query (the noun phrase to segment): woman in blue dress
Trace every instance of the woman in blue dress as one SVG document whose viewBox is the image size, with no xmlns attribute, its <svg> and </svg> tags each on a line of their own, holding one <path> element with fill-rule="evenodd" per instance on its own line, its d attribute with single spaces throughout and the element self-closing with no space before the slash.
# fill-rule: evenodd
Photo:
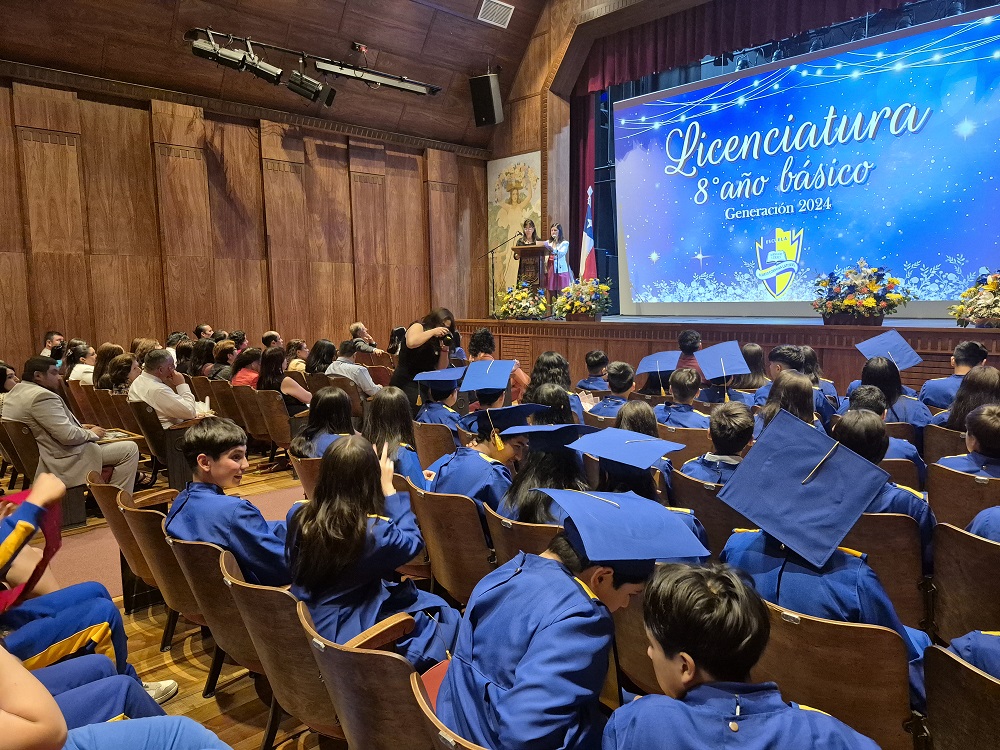
<svg viewBox="0 0 1000 750">
<path fill-rule="evenodd" d="M 362 434 L 381 452 L 383 446 L 388 445 L 388 456 L 394 463 L 395 473 L 409 478 L 415 486 L 421 489 L 427 489 L 428 485 L 414 447 L 413 418 L 406 393 L 397 387 L 389 386 L 381 389 L 372 399 L 362 429 Z"/>
<path fill-rule="evenodd" d="M 454 647 L 461 615 L 437 596 L 418 590 L 411 580 L 400 581 L 395 569 L 409 562 L 424 546 L 406 495 L 396 494 L 392 486 L 393 464 L 388 457 L 388 445 L 383 446 L 380 460 L 370 442 L 357 434 L 336 441 L 324 457 L 314 500 L 294 506 L 289 513 L 286 552 L 292 574 L 292 593 L 307 605 L 320 635 L 342 644 L 390 616 L 404 611 L 415 618 L 415 629 L 398 643 L 399 651 L 420 672 L 447 658 Z"/>
<path fill-rule="evenodd" d="M 293 439 L 288 451 L 295 456 L 306 458 L 321 458 L 329 446 L 339 438 L 355 433 L 351 419 L 352 407 L 350 398 L 341 388 L 329 386 L 317 391 L 310 405 L 308 423 L 302 433 Z"/>
</svg>

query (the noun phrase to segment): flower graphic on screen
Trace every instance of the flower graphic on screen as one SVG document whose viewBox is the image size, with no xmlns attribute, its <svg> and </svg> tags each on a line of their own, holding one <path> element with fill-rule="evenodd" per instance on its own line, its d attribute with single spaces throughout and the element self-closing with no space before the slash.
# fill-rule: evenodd
<svg viewBox="0 0 1000 750">
<path fill-rule="evenodd" d="M 799 270 L 804 229 L 786 231 L 777 227 L 773 238 L 762 238 L 756 243 L 757 267 L 756 276 L 775 300 L 780 299 L 786 292 Z"/>
</svg>

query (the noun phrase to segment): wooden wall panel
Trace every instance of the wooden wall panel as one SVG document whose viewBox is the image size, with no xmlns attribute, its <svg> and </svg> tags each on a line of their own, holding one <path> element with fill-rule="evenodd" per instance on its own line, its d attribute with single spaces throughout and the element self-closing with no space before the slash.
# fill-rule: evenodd
<svg viewBox="0 0 1000 750">
<path fill-rule="evenodd" d="M 354 264 L 355 305 L 357 319 L 365 323 L 375 339 L 381 343 L 387 340 L 388 333 L 398 318 L 396 311 L 400 304 L 387 294 L 387 280 L 388 272 L 385 266 Z M 338 335 L 343 335 L 343 329 L 339 329 Z M 337 293 L 332 290 L 328 290 L 324 293 Z"/>
<path fill-rule="evenodd" d="M 388 261 L 391 266 L 427 266 L 429 262 L 425 204 L 423 198 L 422 158 L 420 152 L 404 152 L 386 149 L 386 175 L 385 220 L 388 245 Z"/>
<path fill-rule="evenodd" d="M 264 260 L 265 253 L 260 137 L 258 129 L 251 124 L 213 119 L 205 121 L 206 135 L 205 155 L 208 179 L 214 254 L 216 258 L 230 258 Z"/>
<path fill-rule="evenodd" d="M 310 320 L 314 337 L 324 336 L 338 344 L 347 337 L 350 324 L 358 319 L 356 309 L 353 265 L 349 263 L 314 262 L 309 265 L 313 292 L 310 306 L 312 315 Z M 388 339 L 370 323 L 369 327 L 377 341 L 382 342 Z M 388 307 L 388 301 L 383 296 L 382 307 Z M 301 336 L 296 331 L 295 336 Z"/>
<path fill-rule="evenodd" d="M 465 297 L 468 279 L 468 268 L 463 264 L 458 251 L 458 240 L 456 228 L 458 224 L 458 205 L 457 184 L 427 182 L 427 205 L 431 276 L 431 307 L 443 306 L 449 308 L 456 317 L 467 317 L 467 307 Z"/>
<path fill-rule="evenodd" d="M 81 130 L 80 116 L 75 92 L 27 85 L 14 82 L 13 86 L 14 104 L 14 119 L 17 126 L 66 133 L 79 134 Z"/>
<path fill-rule="evenodd" d="M 310 311 L 314 305 L 320 304 L 314 295 L 312 265 L 308 261 L 288 261 L 268 264 L 268 278 L 271 290 L 272 308 L 271 320 L 275 329 L 282 333 L 286 341 L 292 338 L 303 338 L 310 342 L 324 333 L 315 329 L 310 320 Z"/>
<path fill-rule="evenodd" d="M 18 127 L 17 133 L 20 147 L 23 191 L 27 212 L 29 245 L 32 252 L 83 254 L 86 244 L 79 157 L 80 136 Z"/>
<path fill-rule="evenodd" d="M 40 341 L 36 344 L 32 335 L 32 324 L 29 314 L 26 254 L 18 252 L 0 252 L 0 279 L 3 279 L 3 291 L 0 295 L 0 320 L 4 321 L 0 328 L 0 358 L 16 367 L 19 376 L 21 363 L 27 358 L 40 349 L 42 345 Z M 41 333 L 36 337 L 41 339 Z"/>
<path fill-rule="evenodd" d="M 355 265 L 372 265 L 382 267 L 388 265 L 385 216 L 386 208 L 386 194 L 385 177 L 380 175 L 351 173 L 351 210 Z"/>
<path fill-rule="evenodd" d="M 385 148 L 383 144 L 363 139 L 350 138 L 349 142 L 350 172 L 355 173 L 361 173 L 381 175 L 385 175 Z"/>
<path fill-rule="evenodd" d="M 305 181 L 308 243 L 311 260 L 335 263 L 353 263 L 353 245 L 351 227 L 351 205 L 348 148 L 346 139 L 333 137 L 326 139 L 307 137 L 304 142 L 306 173 Z"/>
<path fill-rule="evenodd" d="M 19 185 L 16 134 L 13 123 L 12 93 L 9 87 L 0 86 L 0 165 L 3 165 L 0 174 L 0 253 L 15 252 L 25 252 L 23 218 Z"/>
<path fill-rule="evenodd" d="M 285 124 L 262 120 L 259 125 L 260 129 L 261 153 L 262 158 L 301 164 L 305 162 L 304 144 L 302 132 L 298 128 Z"/>
<path fill-rule="evenodd" d="M 210 259 L 212 253 L 212 234 L 207 173 L 203 151 L 199 149 L 159 144 L 155 145 L 155 161 L 159 218 L 162 251 L 164 256 L 202 256 Z"/>
<path fill-rule="evenodd" d="M 178 256 L 168 256 L 163 259 L 164 279 L 163 287 L 166 313 L 166 325 L 164 330 L 168 332 L 175 330 L 193 331 L 194 327 L 201 322 L 213 322 L 216 318 L 216 301 L 217 297 L 212 257 Z"/>
<path fill-rule="evenodd" d="M 570 116 L 569 103 L 548 91 L 547 96 L 548 108 L 547 141 L 546 145 L 548 156 L 543 174 L 543 224 L 547 226 L 554 222 L 562 223 L 565 232 L 576 233 L 576 228 L 570 228 L 568 211 L 570 199 L 569 159 L 570 147 L 569 135 L 570 127 Z M 579 242 L 578 238 L 574 241 L 570 233 L 571 246 Z"/>
<path fill-rule="evenodd" d="M 160 256 L 134 255 L 91 254 L 87 259 L 89 266 L 94 319 L 94 336 L 89 342 L 95 347 L 106 341 L 127 345 L 134 337 L 152 335 L 164 341 L 163 337 L 166 327 L 163 300 L 162 266 Z M 185 330 L 194 326 L 186 325 Z"/>
<path fill-rule="evenodd" d="M 84 100 L 79 102 L 89 242 L 91 254 L 134 255 L 158 258 L 160 253 L 156 212 L 156 202 L 150 143 L 150 115 L 147 109 Z"/>
<path fill-rule="evenodd" d="M 484 255 L 489 250 L 486 207 L 486 164 L 480 161 L 460 158 L 458 162 L 458 232 L 457 245 L 460 253 L 467 253 L 465 267 L 468 271 L 469 279 L 466 295 L 467 313 L 469 317 L 483 318 L 488 315 L 490 298 L 487 261 Z"/>
<path fill-rule="evenodd" d="M 389 289 L 392 302 L 390 327 L 402 326 L 407 327 L 414 321 L 423 318 L 432 307 L 430 296 L 430 282 L 431 270 L 426 266 L 391 266 L 389 273 Z M 382 336 L 378 341 L 387 341 L 388 329 Z"/>
<path fill-rule="evenodd" d="M 205 126 L 203 109 L 197 107 L 154 100 L 151 102 L 152 138 L 154 143 L 165 144 L 201 149 L 205 147 Z"/>
<path fill-rule="evenodd" d="M 33 324 L 39 333 L 51 329 L 61 330 L 67 338 L 78 337 L 90 341 L 93 334 L 93 322 L 91 312 L 91 303 L 87 281 L 87 258 L 82 254 L 56 253 L 41 253 L 33 252 L 30 256 L 29 296 Z"/>
<path fill-rule="evenodd" d="M 213 324 L 228 331 L 243 329 L 252 345 L 259 345 L 261 333 L 271 328 L 270 302 L 268 298 L 269 285 L 266 262 L 261 259 L 216 258 L 214 262 L 214 272 L 216 293 L 215 312 L 217 319 Z"/>
<path fill-rule="evenodd" d="M 265 217 L 266 222 L 268 255 L 271 260 L 282 260 L 303 259 L 303 254 L 308 248 L 306 229 L 306 207 L 304 177 L 305 167 L 301 164 L 266 159 L 262 161 Z"/>
</svg>

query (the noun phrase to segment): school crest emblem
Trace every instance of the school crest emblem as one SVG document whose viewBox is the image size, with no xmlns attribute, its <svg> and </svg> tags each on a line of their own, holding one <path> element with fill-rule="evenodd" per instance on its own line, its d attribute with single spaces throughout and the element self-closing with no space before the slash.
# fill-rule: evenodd
<svg viewBox="0 0 1000 750">
<path fill-rule="evenodd" d="M 755 275 L 762 282 L 769 293 L 776 300 L 782 297 L 799 271 L 804 230 L 784 230 L 776 227 L 774 238 L 761 238 L 756 244 L 756 249 L 758 269 Z"/>
</svg>

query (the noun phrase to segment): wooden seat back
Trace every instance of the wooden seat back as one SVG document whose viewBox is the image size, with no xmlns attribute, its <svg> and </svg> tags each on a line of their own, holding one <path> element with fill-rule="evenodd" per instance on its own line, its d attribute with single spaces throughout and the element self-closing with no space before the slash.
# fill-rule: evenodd
<svg viewBox="0 0 1000 750">
<path fill-rule="evenodd" d="M 196 400 L 211 403 L 212 392 L 210 379 L 207 376 L 197 375 L 191 377 L 191 388 L 195 396 Z"/>
<path fill-rule="evenodd" d="M 79 421 L 84 424 L 99 424 L 99 417 L 83 390 L 81 382 L 76 380 L 72 381 L 67 381 L 65 385 L 66 397 L 74 414 L 78 416 Z"/>
<path fill-rule="evenodd" d="M 967 450 L 966 443 L 966 433 L 953 430 L 937 425 L 926 425 L 923 432 L 923 456 L 925 463 L 929 466 L 946 456 L 966 454 Z"/>
<path fill-rule="evenodd" d="M 997 745 L 995 719 L 1000 713 L 1000 680 L 978 669 L 942 647 L 934 646 L 925 652 L 925 681 L 927 697 L 927 724 L 933 743 L 934 750 L 964 750 L 993 747 Z"/>
<path fill-rule="evenodd" d="M 935 636 L 946 642 L 974 630 L 1000 630 L 1000 578 L 995 574 L 1000 568 L 1000 544 L 972 534 L 947 523 L 938 523 L 934 531 L 933 622 Z"/>
<path fill-rule="evenodd" d="M 648 642 L 644 626 L 642 596 L 632 597 L 628 607 L 618 610 L 613 614 L 615 630 L 615 641 L 617 652 L 617 667 L 620 672 L 645 693 L 652 694 L 663 693 L 658 685 L 652 663 L 647 652 Z"/>
<path fill-rule="evenodd" d="M 691 509 L 704 528 L 708 539 L 708 545 L 713 557 L 718 558 L 735 528 L 755 528 L 754 524 L 737 511 L 718 499 L 717 495 L 722 486 L 701 481 L 675 471 L 672 478 L 673 504 L 678 507 Z"/>
<path fill-rule="evenodd" d="M 28 483 L 33 479 L 33 475 L 28 475 L 13 442 L 7 432 L 5 427 L 0 424 L 0 456 L 12 466 L 11 480 L 9 484 L 12 488 L 17 473 L 23 477 L 23 487 L 26 488 Z"/>
<path fill-rule="evenodd" d="M 297 599 L 286 589 L 247 583 L 233 555 L 227 551 L 222 553 L 221 562 L 224 579 L 228 586 L 258 655 L 276 701 L 284 711 L 318 733 L 340 739 L 344 737 L 335 709 L 322 679 L 297 613 Z"/>
<path fill-rule="evenodd" d="M 385 387 L 387 387 L 390 383 L 393 372 L 391 368 L 379 365 L 371 365 L 367 367 L 370 376 L 375 384 Z"/>
<path fill-rule="evenodd" d="M 586 452 L 583 456 L 583 463 L 584 475 L 590 487 L 595 490 L 599 489 L 601 482 L 601 470 L 599 458 Z"/>
<path fill-rule="evenodd" d="M 879 465 L 882 469 L 889 473 L 891 481 L 897 484 L 919 491 L 922 489 L 918 470 L 916 465 L 913 461 L 903 458 L 886 458 L 881 461 Z"/>
<path fill-rule="evenodd" d="M 119 488 L 102 482 L 101 473 L 94 471 L 88 475 L 87 484 L 91 494 L 101 511 L 116 541 L 127 564 L 135 576 L 150 586 L 156 586 L 155 577 L 118 503 Z"/>
<path fill-rule="evenodd" d="M 867 554 L 867 563 L 875 571 L 903 624 L 919 629 L 927 617 L 924 592 L 921 587 L 923 580 L 922 551 L 919 526 L 915 519 L 907 515 L 891 513 L 865 513 L 858 521 L 841 544 L 848 548 Z"/>
<path fill-rule="evenodd" d="M 105 416 L 106 422 L 105 427 L 114 428 L 129 430 L 123 422 L 114 403 L 111 391 L 103 389 L 97 389 L 92 387 L 84 386 L 93 401 L 97 403 Z M 135 430 L 137 434 L 140 432 Z"/>
<path fill-rule="evenodd" d="M 217 415 L 229 419 L 245 430 L 244 421 L 232 391 L 232 386 L 228 380 L 209 380 L 212 396 L 211 406 Z"/>
<path fill-rule="evenodd" d="M 671 403 L 669 395 L 654 395 L 641 393 L 637 391 L 633 391 L 628 395 L 628 400 L 638 400 L 647 402 L 652 407 L 663 404 Z"/>
<path fill-rule="evenodd" d="M 167 442 L 165 432 L 154 408 L 144 402 L 126 402 L 140 431 L 143 436 L 152 455 L 163 465 L 167 466 Z M 128 399 L 123 395 L 114 398 L 119 399 Z"/>
<path fill-rule="evenodd" d="M 964 529 L 982 510 L 1000 504 L 1000 479 L 983 477 L 965 473 L 944 467 L 938 464 L 928 466 L 927 489 L 928 499 L 938 523 L 947 523 Z"/>
<path fill-rule="evenodd" d="M 301 370 L 285 370 L 283 375 L 290 378 L 303 388 L 308 390 L 308 384 L 305 372 Z"/>
<path fill-rule="evenodd" d="M 394 364 L 392 356 L 384 351 L 378 353 L 372 352 L 357 352 L 355 356 L 355 361 L 359 364 L 369 367 L 374 366 L 381 366 L 390 369 L 394 369 Z"/>
<path fill-rule="evenodd" d="M 885 430 L 888 437 L 905 440 L 916 445 L 917 431 L 913 424 L 906 422 L 885 422 Z"/>
<path fill-rule="evenodd" d="M 496 565 L 502 565 L 515 557 L 522 551 L 531 554 L 540 554 L 545 551 L 552 540 L 563 528 L 558 525 L 527 523 L 511 520 L 501 516 L 488 506 L 484 506 L 487 523 L 495 550 Z"/>
<path fill-rule="evenodd" d="M 477 433 L 471 432 L 459 427 L 458 428 L 459 440 L 462 446 L 467 446 L 477 439 Z"/>
<path fill-rule="evenodd" d="M 257 390 L 255 394 L 258 408 L 269 436 L 270 441 L 282 449 L 287 449 L 292 439 L 288 412 L 280 392 L 269 390 Z"/>
<path fill-rule="evenodd" d="M 410 676 L 415 673 L 412 665 L 403 657 L 384 649 L 403 636 L 411 633 L 415 623 L 410 615 L 400 613 L 380 622 L 344 645 L 339 645 L 321 636 L 317 631 L 305 603 L 300 601 L 297 608 L 300 621 L 312 648 L 312 652 L 331 699 L 336 708 L 349 747 L 370 750 L 433 750 L 434 744 L 410 685 Z"/>
<path fill-rule="evenodd" d="M 415 448 L 422 468 L 427 469 L 441 457 L 455 452 L 456 448 L 455 440 L 452 431 L 448 426 L 440 424 L 427 424 L 414 421 L 413 425 Z"/>
<path fill-rule="evenodd" d="M 352 409 L 352 417 L 359 419 L 363 418 L 364 414 L 364 398 L 359 388 L 355 382 L 349 378 L 340 376 L 329 376 L 329 385 L 340 388 L 348 395 L 351 401 Z"/>
<path fill-rule="evenodd" d="M 489 750 L 458 736 L 438 719 L 428 696 L 420 675 L 415 672 L 410 677 L 411 690 L 421 711 L 426 731 L 432 734 L 434 750 Z"/>
<path fill-rule="evenodd" d="M 179 540 L 167 536 L 167 541 L 198 605 L 201 613 L 210 629 L 216 645 L 238 664 L 256 674 L 262 674 L 264 670 L 246 626 L 222 574 L 221 557 L 224 551 L 221 547 L 207 542 Z"/>
<path fill-rule="evenodd" d="M 430 561 L 432 576 L 454 599 L 464 605 L 468 602 L 474 587 L 482 578 L 494 569 L 493 553 L 486 541 L 476 504 L 471 498 L 460 495 L 427 492 L 416 487 L 407 479 L 411 507 L 417 519 Z"/>
<path fill-rule="evenodd" d="M 90 411 L 94 414 L 95 421 L 92 423 L 105 428 L 110 428 L 114 426 L 110 421 L 102 405 L 98 400 L 95 394 L 95 388 L 93 384 L 84 384 L 79 381 L 71 381 L 78 387 L 79 391 L 78 399 L 85 402 L 89 407 Z"/>
<path fill-rule="evenodd" d="M 244 428 L 251 437 L 264 442 L 270 442 L 271 438 L 263 416 L 258 405 L 255 389 L 249 386 L 235 386 L 231 388 L 243 420 Z"/>
<path fill-rule="evenodd" d="M 708 415 L 710 415 L 713 409 L 719 405 L 718 403 L 712 403 L 697 401 L 697 400 L 692 403 L 694 409 Z"/>
<path fill-rule="evenodd" d="M 142 434 L 140 426 L 129 404 L 127 394 L 115 394 L 109 392 L 111 401 L 118 416 L 119 421 L 124 429 L 135 434 Z"/>
<path fill-rule="evenodd" d="M 290 459 L 296 475 L 302 485 L 304 495 L 306 499 L 312 500 L 319 477 L 322 463 L 322 458 L 300 458 L 290 454 Z"/>
<path fill-rule="evenodd" d="M 323 388 L 331 385 L 330 377 L 323 373 L 306 373 L 305 375 L 308 390 L 314 395 Z"/>
<path fill-rule="evenodd" d="M 615 417 L 606 417 L 595 415 L 588 411 L 585 411 L 583 417 L 583 424 L 601 429 L 614 426 L 616 419 Z"/>
<path fill-rule="evenodd" d="M 657 428 L 659 438 L 665 440 L 683 444 L 684 448 L 668 455 L 674 466 L 679 467 L 688 460 L 700 456 L 713 449 L 707 428 L 679 428 L 658 423 Z"/>
<path fill-rule="evenodd" d="M 20 461 L 24 476 L 32 482 L 37 472 L 40 459 L 37 443 L 29 426 L 16 420 L 2 420 L 2 425 L 11 448 Z"/>
<path fill-rule="evenodd" d="M 872 739 L 884 750 L 913 750 L 913 738 L 903 727 L 911 718 L 906 644 L 895 631 L 879 626 L 837 622 L 793 612 L 767 602 L 771 624 L 770 641 L 752 674 L 753 681 L 776 681 L 784 699 L 829 713 L 862 734 Z"/>
</svg>

